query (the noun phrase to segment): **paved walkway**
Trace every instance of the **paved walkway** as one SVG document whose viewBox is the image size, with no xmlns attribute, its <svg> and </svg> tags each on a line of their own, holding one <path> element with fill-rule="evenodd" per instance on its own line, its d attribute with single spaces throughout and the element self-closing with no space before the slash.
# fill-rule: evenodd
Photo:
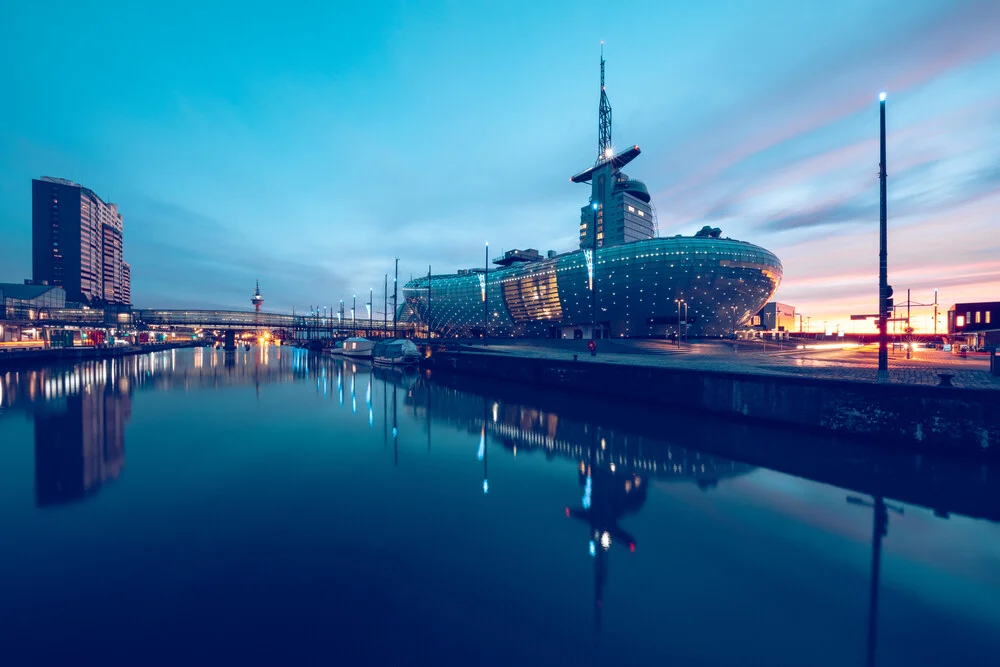
<svg viewBox="0 0 1000 667">
<path fill-rule="evenodd" d="M 877 357 L 873 348 L 842 350 L 805 350 L 772 348 L 768 353 L 761 350 L 759 344 L 736 344 L 728 342 L 691 343 L 677 346 L 664 341 L 623 341 L 605 340 L 598 342 L 598 356 L 591 357 L 584 341 L 523 341 L 516 343 L 496 342 L 485 348 L 468 346 L 488 353 L 507 354 L 537 358 L 570 359 L 575 355 L 580 362 L 614 363 L 700 369 L 722 372 L 792 376 L 875 383 L 877 373 Z M 954 387 L 1000 390 L 1000 377 L 990 375 L 988 358 L 961 359 L 938 351 L 917 351 L 909 361 L 899 352 L 889 362 L 889 382 L 893 384 L 938 386 L 940 373 L 951 374 Z"/>
</svg>

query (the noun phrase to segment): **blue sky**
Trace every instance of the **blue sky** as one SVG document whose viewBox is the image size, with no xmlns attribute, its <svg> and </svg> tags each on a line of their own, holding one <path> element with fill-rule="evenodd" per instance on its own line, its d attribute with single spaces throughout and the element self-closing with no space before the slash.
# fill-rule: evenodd
<svg viewBox="0 0 1000 667">
<path fill-rule="evenodd" d="M 401 276 L 479 265 L 485 240 L 494 248 L 573 249 L 586 189 L 567 178 L 592 163 L 596 153 L 599 41 L 604 39 L 616 144 L 640 144 L 644 153 L 627 171 L 649 185 L 663 235 L 691 234 L 706 223 L 776 252 L 786 267 L 778 298 L 817 318 L 841 319 L 851 312 L 869 312 L 877 280 L 878 91 L 889 92 L 890 283 L 926 302 L 938 286 L 942 301 L 1000 298 L 1000 49 L 1000 4 L 993 2 L 746 2 L 654 3 L 302 3 L 294 8 L 277 3 L 5 3 L 0 12 L 0 73 L 7 99 L 0 110 L 0 281 L 19 281 L 30 275 L 30 179 L 44 174 L 76 180 L 118 204 L 125 220 L 125 256 L 132 264 L 133 300 L 139 307 L 248 307 L 255 278 L 260 278 L 268 310 L 302 309 L 379 289 L 398 255 Z"/>
</svg>

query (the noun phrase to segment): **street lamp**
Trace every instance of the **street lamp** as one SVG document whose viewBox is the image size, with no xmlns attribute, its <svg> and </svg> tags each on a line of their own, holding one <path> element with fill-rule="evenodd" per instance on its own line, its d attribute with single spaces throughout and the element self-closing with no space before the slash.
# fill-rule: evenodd
<svg viewBox="0 0 1000 667">
<path fill-rule="evenodd" d="M 880 106 L 880 237 L 879 264 L 879 346 L 877 379 L 880 383 L 888 381 L 887 329 L 887 301 L 889 296 L 887 278 L 887 222 L 886 189 L 886 134 L 885 103 L 886 95 L 883 91 L 879 96 Z"/>
<path fill-rule="evenodd" d="M 352 310 L 352 329 L 356 330 L 356 294 L 353 295 Z"/>
<path fill-rule="evenodd" d="M 482 296 L 484 304 L 484 319 L 483 342 L 484 346 L 487 346 L 487 339 L 489 322 L 488 305 L 488 282 L 489 260 L 489 246 L 488 242 L 485 242 L 485 259 L 484 276 L 482 292 Z"/>
<path fill-rule="evenodd" d="M 677 304 L 677 339 L 676 343 L 679 347 L 681 336 L 681 306 L 684 302 L 684 299 L 675 299 L 675 303 Z"/>
</svg>

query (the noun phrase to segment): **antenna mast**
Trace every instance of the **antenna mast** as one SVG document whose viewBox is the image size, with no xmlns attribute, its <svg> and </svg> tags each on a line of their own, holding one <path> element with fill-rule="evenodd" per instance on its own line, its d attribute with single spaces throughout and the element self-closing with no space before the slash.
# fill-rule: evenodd
<svg viewBox="0 0 1000 667">
<path fill-rule="evenodd" d="M 597 164 L 609 158 L 608 151 L 612 150 L 612 109 L 605 90 L 605 61 L 603 57 L 603 41 L 601 41 L 601 58 L 600 62 L 601 78 L 601 90 L 599 110 L 599 142 Z"/>
</svg>

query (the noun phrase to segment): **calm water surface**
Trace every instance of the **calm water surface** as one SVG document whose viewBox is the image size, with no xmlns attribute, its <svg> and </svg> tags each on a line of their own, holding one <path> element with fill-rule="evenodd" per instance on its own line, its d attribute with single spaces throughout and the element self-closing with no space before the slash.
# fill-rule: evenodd
<svg viewBox="0 0 1000 667">
<path fill-rule="evenodd" d="M 0 664 L 309 664 L 604 665 L 616 663 L 688 665 L 995 665 L 1000 658 L 1000 497 L 996 470 L 900 454 L 876 454 L 864 447 L 785 431 L 449 377 L 406 375 L 283 348 L 246 351 L 184 350 L 57 368 L 0 371 L 0 503 L 4 537 L 0 550 Z"/>
</svg>

